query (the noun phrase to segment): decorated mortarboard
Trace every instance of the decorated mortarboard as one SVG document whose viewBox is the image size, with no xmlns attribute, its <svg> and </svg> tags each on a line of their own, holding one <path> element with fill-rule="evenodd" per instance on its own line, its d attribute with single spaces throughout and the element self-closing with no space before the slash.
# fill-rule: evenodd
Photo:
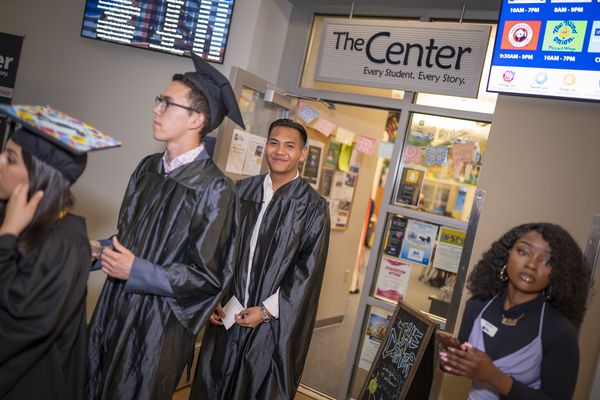
<svg viewBox="0 0 600 400">
<path fill-rule="evenodd" d="M 87 159 L 86 152 L 120 146 L 119 141 L 82 122 L 48 106 L 7 105 L 0 103 L 0 110 L 6 113 L 10 123 L 11 130 L 9 138 L 19 145 L 25 151 L 58 170 L 72 185 L 82 173 L 85 167 Z"/>
<path fill-rule="evenodd" d="M 211 117 L 211 122 L 208 132 L 212 131 L 218 127 L 226 116 L 245 130 L 245 126 L 236 99 L 228 79 L 202 58 L 194 53 L 192 53 L 192 57 L 196 72 L 188 72 L 184 75 L 192 81 L 197 88 L 204 94 L 208 101 Z"/>
</svg>

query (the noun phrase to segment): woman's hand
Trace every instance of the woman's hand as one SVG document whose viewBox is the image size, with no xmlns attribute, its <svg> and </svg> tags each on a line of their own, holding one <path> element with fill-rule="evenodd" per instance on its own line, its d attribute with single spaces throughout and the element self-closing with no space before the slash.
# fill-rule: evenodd
<svg viewBox="0 0 600 400">
<path fill-rule="evenodd" d="M 256 306 L 257 307 L 251 307 L 246 309 L 235 315 L 235 320 L 238 325 L 247 327 L 254 328 L 264 321 L 261 314 L 260 307 Z"/>
<path fill-rule="evenodd" d="M 44 194 L 43 191 L 39 191 L 34 194 L 28 202 L 27 197 L 29 189 L 28 185 L 22 184 L 18 184 L 7 202 L 6 211 L 3 223 L 0 227 L 0 235 L 7 234 L 12 234 L 18 237 L 31 222 L 42 198 Z"/>
<path fill-rule="evenodd" d="M 440 352 L 441 365 L 444 370 L 455 375 L 462 376 L 475 380 L 487 383 L 493 386 L 502 396 L 507 396 L 511 389 L 513 381 L 511 377 L 505 374 L 493 364 L 492 360 L 486 353 L 479 350 L 474 347 L 469 343 L 464 343 L 461 349 L 449 348 L 447 352 Z"/>
</svg>

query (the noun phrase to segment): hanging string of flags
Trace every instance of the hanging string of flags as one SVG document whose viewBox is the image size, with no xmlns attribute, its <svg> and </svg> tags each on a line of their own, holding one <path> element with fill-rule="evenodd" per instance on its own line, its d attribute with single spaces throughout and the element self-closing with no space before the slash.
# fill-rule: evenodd
<svg viewBox="0 0 600 400">
<path fill-rule="evenodd" d="M 315 123 L 310 126 L 328 138 L 335 130 L 335 141 L 342 144 L 351 145 L 356 140 L 355 150 L 368 155 L 372 155 L 378 142 L 379 142 L 378 157 L 391 159 L 393 144 L 385 141 L 379 140 L 361 135 L 339 126 L 325 117 L 321 116 L 318 112 L 307 104 L 300 100 L 297 116 L 303 120 L 308 124 L 317 119 Z M 398 124 L 396 118 L 389 118 L 386 129 L 391 137 L 395 137 L 397 132 Z"/>
</svg>

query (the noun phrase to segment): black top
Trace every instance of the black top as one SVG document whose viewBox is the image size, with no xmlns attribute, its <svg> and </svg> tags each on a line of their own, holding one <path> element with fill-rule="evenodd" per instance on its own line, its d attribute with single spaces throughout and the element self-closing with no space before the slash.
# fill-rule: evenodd
<svg viewBox="0 0 600 400">
<path fill-rule="evenodd" d="M 515 381 L 511 390 L 506 399 L 513 400 L 521 399 L 525 400 L 550 399 L 554 400 L 571 399 L 575 389 L 579 364 L 579 353 L 577 331 L 568 319 L 557 309 L 546 303 L 542 329 L 542 338 L 543 354 L 541 370 L 541 386 L 539 390 L 534 390 L 519 382 Z M 483 333 L 486 352 L 492 359 L 496 360 L 514 352 L 525 346 L 535 339 L 539 332 L 539 323 L 542 309 L 545 299 L 542 294 L 534 300 L 512 307 L 509 311 L 504 311 L 505 290 L 490 305 L 483 314 L 483 318 L 499 329 L 493 337 Z M 467 342 L 475 320 L 481 311 L 489 301 L 472 298 L 467 301 L 458 337 L 461 343 Z M 501 323 L 503 313 L 506 318 L 519 319 L 515 326 L 508 326 Z"/>
<path fill-rule="evenodd" d="M 208 324 L 204 336 L 190 398 L 197 400 L 274 400 L 293 399 L 299 385 L 315 322 L 320 291 L 327 257 L 330 228 L 329 210 L 325 200 L 303 179 L 297 178 L 280 187 L 274 194 L 266 209 L 259 231 L 250 274 L 248 307 L 258 306 L 279 289 L 279 318 L 260 324 L 253 329 L 235 324 L 228 330 L 220 326 Z M 235 294 L 240 302 L 244 303 L 251 236 L 262 206 L 264 174 L 239 181 L 237 185 L 241 204 L 240 247 L 232 291 L 224 300 L 224 304 Z"/>
<path fill-rule="evenodd" d="M 85 341 L 86 306 L 85 301 L 90 263 L 90 248 L 86 233 L 85 222 L 82 218 L 67 214 L 39 245 L 19 259 L 16 236 L 8 234 L 0 236 L 0 398 L 4 400 L 11 399 L 54 399 L 79 400 L 83 398 L 86 348 Z"/>
</svg>

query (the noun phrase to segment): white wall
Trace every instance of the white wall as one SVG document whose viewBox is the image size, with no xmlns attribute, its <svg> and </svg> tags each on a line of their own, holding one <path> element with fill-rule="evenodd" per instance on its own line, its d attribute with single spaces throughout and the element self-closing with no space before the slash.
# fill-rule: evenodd
<svg viewBox="0 0 600 400">
<path fill-rule="evenodd" d="M 505 232 L 516 225 L 529 222 L 552 222 L 565 227 L 584 250 L 594 214 L 600 214 L 600 158 L 597 153 L 600 148 L 600 103 L 556 100 L 500 95 L 494 115 L 479 186 L 486 194 L 472 255 L 471 267 L 478 261 L 484 251 Z M 574 399 L 579 400 L 586 399 L 598 355 L 600 340 L 597 333 L 600 328 L 600 300 L 597 295 L 588 311 L 581 331 L 580 342 L 581 358 L 578 385 Z M 468 380 L 446 376 L 444 380 L 440 399 L 449 400 L 464 399 L 468 386 Z M 596 276 L 596 294 L 600 279 Z M 469 297 L 467 292 L 463 299 L 463 304 Z"/>
<path fill-rule="evenodd" d="M 90 154 L 86 171 L 73 188 L 77 201 L 74 212 L 86 218 L 90 238 L 104 238 L 116 232 L 117 216 L 126 184 L 133 169 L 145 155 L 165 150 L 163 145 L 152 138 L 153 99 L 169 84 L 172 74 L 194 70 L 191 59 L 158 53 L 80 37 L 85 5 L 85 0 L 3 0 L 0 10 L 0 30 L 25 36 L 14 94 L 13 104 L 48 104 L 81 120 L 122 141 L 124 147 Z M 285 0 L 238 0 L 234 6 L 233 21 L 223 65 L 212 64 L 225 75 L 229 76 L 232 65 L 244 68 L 267 80 L 276 82 L 292 5 Z M 104 280 L 104 273 L 96 272 L 91 274 L 88 286 L 88 319 L 91 313 Z M 268 50 L 263 47 L 263 43 L 268 44 Z"/>
</svg>

